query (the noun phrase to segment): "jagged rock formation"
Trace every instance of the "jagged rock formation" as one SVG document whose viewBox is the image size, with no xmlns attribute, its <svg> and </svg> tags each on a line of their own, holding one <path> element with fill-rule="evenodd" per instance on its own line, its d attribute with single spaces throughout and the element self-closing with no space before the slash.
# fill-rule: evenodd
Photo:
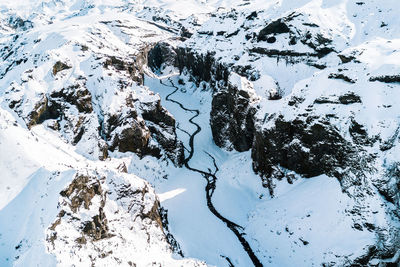
<svg viewBox="0 0 400 267">
<path fill-rule="evenodd" d="M 323 26 L 307 20 L 305 14 L 296 11 L 277 19 L 270 21 L 259 30 L 251 33 L 252 29 L 263 24 L 258 11 L 250 12 L 239 12 L 234 10 L 214 17 L 183 45 L 175 49 L 162 52 L 169 55 L 168 64 L 174 64 L 181 72 L 188 71 L 198 83 L 202 81 L 208 82 L 214 90 L 210 123 L 215 144 L 230 150 L 245 151 L 251 149 L 254 170 L 262 177 L 264 186 L 274 195 L 275 183 L 285 175 L 280 168 L 292 170 L 307 177 L 314 177 L 323 174 L 338 178 L 344 192 L 350 195 L 357 203 L 359 218 L 355 219 L 359 225 L 375 225 L 367 231 L 375 232 L 380 239 L 372 252 L 363 258 L 355 259 L 355 262 L 365 264 L 374 257 L 392 257 L 398 249 L 398 227 L 388 224 L 388 232 L 384 233 L 381 227 L 376 225 L 368 218 L 372 213 L 367 204 L 368 200 L 381 196 L 387 200 L 385 211 L 387 215 L 398 222 L 400 218 L 395 210 L 399 208 L 398 196 L 400 192 L 395 169 L 399 160 L 381 153 L 386 150 L 387 138 L 393 143 L 394 138 L 382 137 L 372 125 L 356 114 L 362 109 L 373 109 L 374 104 L 369 101 L 369 97 L 363 88 L 367 83 L 379 81 L 390 84 L 396 82 L 396 75 L 369 76 L 368 70 L 358 71 L 357 78 L 350 69 L 363 61 L 356 56 L 362 54 L 357 50 L 350 51 L 329 34 L 324 34 L 322 30 Z M 262 86 L 263 76 L 268 75 L 259 67 L 267 65 L 271 58 L 285 58 L 289 75 L 291 69 L 297 70 L 297 64 L 308 64 L 310 68 L 323 69 L 328 68 L 327 72 L 298 85 L 296 90 L 277 104 L 269 101 L 280 99 L 256 94 L 260 91 L 250 94 L 240 86 L 233 85 L 228 76 L 235 77 L 242 74 L 242 80 L 249 79 L 248 88 Z M 326 86 L 331 89 L 318 87 L 318 79 L 323 80 L 338 80 Z M 216 23 L 222 29 L 229 24 L 230 30 L 215 32 L 212 28 Z M 244 52 L 234 43 L 244 39 L 247 41 L 242 43 L 246 47 Z M 250 67 L 243 66 L 245 56 L 253 59 Z M 391 136 L 398 136 L 398 127 L 393 125 Z M 380 109 L 383 118 L 391 115 Z M 332 60 L 333 54 L 342 61 Z M 160 66 L 165 58 L 159 57 Z M 396 149 L 392 144 L 387 149 Z M 380 165 L 388 160 L 392 163 Z M 338 85 L 344 82 L 349 86 Z M 295 79 L 301 80 L 301 75 Z M 275 106 L 275 110 L 268 106 Z"/>
<path fill-rule="evenodd" d="M 60 193 L 58 218 L 51 224 L 46 233 L 48 243 L 47 248 L 49 253 L 56 255 L 60 264 L 65 254 L 69 255 L 69 264 L 110 265 L 120 264 L 130 266 L 149 264 L 173 264 L 173 259 L 166 260 L 161 258 L 155 259 L 142 257 L 146 250 L 158 249 L 153 244 L 162 242 L 161 250 L 152 252 L 163 254 L 167 254 L 170 250 L 163 232 L 159 208 L 159 204 L 154 192 L 149 185 L 142 180 L 127 174 L 109 174 L 105 176 L 94 173 L 88 174 L 76 174 L 73 181 Z M 180 263 L 187 265 L 200 266 L 200 264 L 187 260 Z M 93 252 L 88 255 L 88 250 Z"/>
<path fill-rule="evenodd" d="M 210 116 L 210 123 L 213 135 L 214 142 L 219 146 L 231 149 L 233 148 L 238 151 L 248 151 L 252 146 L 254 135 L 254 116 L 256 112 L 255 106 L 258 99 L 250 82 L 236 74 L 232 74 L 225 89 L 219 89 L 217 93 L 214 94 Z"/>
<path fill-rule="evenodd" d="M 129 55 L 122 56 L 117 53 L 104 55 L 96 52 L 97 47 L 88 43 L 76 45 L 80 48 L 75 52 L 74 57 L 84 57 L 92 62 L 92 67 L 88 73 L 83 74 L 78 71 L 79 67 L 69 59 L 55 61 L 50 69 L 47 64 L 54 62 L 53 58 L 46 58 L 35 65 L 46 66 L 53 76 L 47 78 L 56 84 L 51 90 L 39 93 L 33 98 L 21 99 L 21 94 L 34 83 L 38 81 L 40 74 L 33 68 L 24 71 L 24 78 L 20 80 L 13 80 L 7 90 L 9 107 L 16 111 L 21 117 L 26 118 L 26 123 L 29 128 L 35 125 L 43 123 L 54 130 L 59 131 L 67 141 L 82 148 L 83 152 L 94 158 L 106 159 L 109 151 L 134 152 L 142 156 L 149 155 L 160 157 L 165 155 L 179 165 L 182 157 L 182 145 L 176 138 L 174 118 L 160 105 L 160 99 L 147 89 L 142 87 L 143 83 L 144 68 L 146 64 L 149 44 L 140 44 L 140 48 Z M 109 79 L 111 93 L 95 89 L 105 77 L 101 75 L 109 76 L 114 74 L 115 78 Z M 100 22 L 107 27 L 119 29 L 123 25 L 110 22 Z M 90 140 L 98 140 L 97 147 L 86 148 Z M 8 61 L 12 62 L 13 58 L 18 56 L 16 47 Z M 38 40 L 35 44 L 39 47 L 44 47 L 47 42 Z M 111 100 L 117 105 L 110 111 L 107 104 Z M 61 44 L 62 49 L 67 49 L 69 45 L 67 42 Z M 130 92 L 132 87 L 136 89 L 135 93 Z"/>
<path fill-rule="evenodd" d="M 193 188 L 202 183 L 192 179 L 198 176 L 207 180 L 206 191 L 209 211 L 235 230 L 237 236 L 254 264 L 292 265 L 296 258 L 299 265 L 350 266 L 380 266 L 398 264 L 400 259 L 400 129 L 396 99 L 400 98 L 398 64 L 400 44 L 395 0 L 384 2 L 315 1 L 267 3 L 260 0 L 216 2 L 225 7 L 215 6 L 213 1 L 192 1 L 152 2 L 153 7 L 146 7 L 147 2 L 61 1 L 25 2 L 25 4 L 9 2 L 0 7 L 0 88 L 0 168 L 5 178 L 0 180 L 0 265 L 55 264 L 149 266 L 206 265 L 198 261 L 171 257 L 196 255 L 232 266 L 244 265 L 235 246 L 210 252 L 202 237 L 188 232 L 187 217 L 201 214 L 204 226 L 215 225 L 207 212 L 181 215 L 177 210 L 193 211 L 192 202 L 204 203 Z M 164 106 L 164 99 L 171 101 L 170 112 L 176 112 L 175 103 L 185 115 L 174 117 Z M 162 194 L 158 199 L 150 184 L 135 176 L 136 171 L 153 183 Z M 236 199 L 236 194 L 246 195 L 236 208 L 224 206 Z M 173 202 L 177 209 L 167 215 L 161 205 L 168 205 Z M 215 144 L 221 148 L 245 153 L 224 152 L 212 145 L 210 132 Z M 250 177 L 255 173 L 260 176 L 244 182 L 237 176 Z M 331 213 L 320 212 L 325 204 Z M 196 236 L 198 240 L 187 240 L 185 236 Z M 339 225 L 328 225 L 330 218 Z M 241 166 L 231 166 L 230 160 Z"/>
</svg>

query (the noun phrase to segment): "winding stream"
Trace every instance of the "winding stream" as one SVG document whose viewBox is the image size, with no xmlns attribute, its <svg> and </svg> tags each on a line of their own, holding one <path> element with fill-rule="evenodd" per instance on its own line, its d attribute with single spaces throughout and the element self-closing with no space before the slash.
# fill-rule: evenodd
<svg viewBox="0 0 400 267">
<path fill-rule="evenodd" d="M 262 264 L 253 251 L 246 239 L 243 227 L 235 223 L 224 217 L 218 212 L 214 206 L 212 201 L 212 197 L 216 187 L 217 178 L 216 174 L 219 170 L 215 159 L 212 155 L 205 151 L 205 152 L 213 161 L 214 166 L 215 170 L 213 173 L 211 169 L 205 171 L 191 167 L 189 163 L 194 154 L 194 139 L 197 134 L 202 130 L 200 126 L 193 120 L 200 115 L 200 111 L 196 109 L 189 109 L 183 106 L 183 104 L 171 98 L 179 89 L 172 81 L 169 77 L 168 79 L 171 85 L 165 84 L 160 78 L 160 83 L 165 86 L 171 87 L 176 89 L 165 97 L 165 100 L 177 104 L 182 109 L 189 112 L 194 113 L 194 115 L 188 121 L 197 128 L 192 134 L 185 132 L 190 135 L 189 144 L 189 154 L 184 160 L 184 166 L 191 171 L 196 172 L 200 174 L 206 179 L 207 183 L 205 190 L 206 194 L 207 205 L 212 214 L 225 224 L 235 235 L 250 258 L 255 267 L 263 266 Z M 225 257 L 229 264 L 233 266 L 229 258 Z"/>
</svg>

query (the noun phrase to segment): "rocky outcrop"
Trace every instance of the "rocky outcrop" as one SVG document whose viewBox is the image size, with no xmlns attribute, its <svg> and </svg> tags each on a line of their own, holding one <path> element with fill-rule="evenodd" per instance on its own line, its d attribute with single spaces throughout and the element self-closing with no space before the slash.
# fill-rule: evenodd
<svg viewBox="0 0 400 267">
<path fill-rule="evenodd" d="M 98 178 L 81 174 L 77 174 L 75 178 L 66 189 L 60 192 L 62 198 L 61 205 L 63 208 L 58 214 L 57 218 L 49 228 L 49 231 L 47 241 L 51 243 L 54 249 L 57 243 L 63 240 L 63 237 L 58 236 L 57 231 L 63 223 L 74 219 L 80 221 L 81 225 L 79 228 L 81 232 L 81 236 L 75 239 L 76 244 L 80 247 L 88 242 L 92 242 L 107 238 L 114 236 L 108 232 L 108 221 L 103 210 L 106 202 L 106 194 L 101 185 L 102 184 L 101 179 L 104 181 L 105 178 L 97 179 Z M 91 219 L 87 220 L 77 218 L 81 212 L 81 209 L 89 210 L 94 209 Z M 97 208 L 92 207 L 94 201 L 99 203 Z"/>
<path fill-rule="evenodd" d="M 30 128 L 45 121 L 46 120 L 51 119 L 55 119 L 59 118 L 61 112 L 59 104 L 50 100 L 45 96 L 43 96 L 42 99 L 35 104 L 34 108 L 29 114 L 27 118 L 27 124 L 28 128 Z M 16 103 L 12 103 L 12 106 L 10 103 L 10 108 L 14 108 Z"/>
<path fill-rule="evenodd" d="M 218 146 L 236 150 L 241 152 L 249 150 L 252 146 L 255 131 L 254 124 L 254 116 L 256 112 L 255 102 L 258 100 L 250 82 L 245 78 L 233 73 L 230 77 L 226 88 L 220 90 L 214 94 L 210 116 L 210 123 L 214 141 Z"/>
<path fill-rule="evenodd" d="M 273 21 L 260 31 L 257 37 L 258 39 L 258 41 L 267 41 L 269 37 L 268 36 L 268 35 L 275 34 L 289 33 L 290 32 L 290 28 L 285 23 L 282 19 L 277 19 L 279 20 Z"/>
<path fill-rule="evenodd" d="M 59 106 L 62 103 L 68 103 L 75 106 L 80 113 L 91 113 L 93 110 L 91 93 L 89 91 L 85 86 L 78 83 L 74 85 L 70 86 L 59 91 L 54 92 L 49 96 L 53 101 L 58 103 Z"/>
<path fill-rule="evenodd" d="M 189 48 L 178 47 L 176 50 L 177 57 L 176 62 L 176 66 L 181 72 L 186 69 L 199 81 L 204 81 L 209 82 L 213 86 L 220 80 L 227 82 L 230 74 L 229 66 L 224 65 L 226 64 L 219 63 L 211 52 L 203 55 L 197 53 Z"/>
<path fill-rule="evenodd" d="M 148 56 L 148 61 L 147 63 L 148 65 L 154 73 L 162 72 L 165 67 L 168 66 L 174 66 L 177 64 L 176 59 L 177 59 L 177 55 L 174 49 L 169 43 L 165 42 L 159 42 L 149 51 Z"/>
<path fill-rule="evenodd" d="M 149 142 L 150 136 L 150 132 L 142 119 L 138 118 L 136 111 L 131 109 L 120 115 L 114 114 L 106 114 L 104 123 L 103 125 L 106 136 L 106 140 L 109 140 L 109 147 L 111 151 L 117 150 L 121 152 L 126 152 L 128 151 L 137 153 L 142 154 L 147 147 Z"/>
<path fill-rule="evenodd" d="M 140 100 L 130 93 L 126 96 L 124 104 L 120 103 L 119 112 L 105 112 L 102 131 L 104 132 L 107 142 L 112 151 L 117 150 L 121 152 L 133 152 L 141 156 L 150 155 L 160 158 L 164 154 L 176 164 L 180 165 L 183 160 L 183 146 L 181 142 L 177 140 L 175 124 L 175 120 L 169 112 L 161 106 L 160 98 L 149 91 L 145 90 L 148 95 L 147 100 Z M 130 81 L 143 86 L 144 76 L 144 69 L 147 64 L 152 68 L 161 68 L 160 57 L 164 60 L 170 61 L 175 56 L 168 56 L 163 52 L 168 51 L 169 44 L 165 43 L 161 43 L 149 51 L 151 45 L 142 47 L 141 52 L 136 55 L 131 62 L 129 61 L 115 57 L 111 57 L 106 60 L 104 64 L 105 69 L 111 68 L 118 72 L 123 72 L 127 74 Z"/>
<path fill-rule="evenodd" d="M 57 75 L 58 72 L 68 69 L 72 68 L 71 67 L 65 63 L 61 62 L 62 61 L 57 61 L 53 67 L 53 68 L 52 72 L 54 76 Z"/>
<path fill-rule="evenodd" d="M 28 128 L 44 123 L 46 127 L 60 132 L 67 142 L 77 146 L 80 151 L 89 157 L 104 159 L 108 157 L 108 151 L 133 152 L 141 156 L 150 155 L 160 158 L 164 155 L 178 165 L 182 162 L 183 152 L 183 145 L 177 140 L 174 118 L 161 105 L 160 99 L 143 86 L 144 72 L 146 67 L 148 51 L 151 46 L 149 43 L 142 45 L 137 53 L 123 57 L 114 55 L 96 55 L 97 62 L 91 67 L 113 76 L 109 84 L 110 88 L 100 90 L 89 88 L 88 83 L 95 84 L 104 79 L 104 76 L 97 79 L 93 78 L 94 74 L 88 73 L 76 75 L 72 69 L 70 78 L 64 72 L 74 67 L 65 61 L 56 61 L 48 70 L 58 85 L 52 90 L 46 93 L 40 93 L 36 98 L 28 99 L 21 97 L 24 83 L 35 79 L 32 75 L 33 70 L 28 70 L 24 73 L 26 81 L 20 84 L 14 83 L 10 88 L 9 106 L 25 119 Z M 106 105 L 114 100 L 115 110 L 109 110 Z M 93 52 L 85 45 L 80 53 L 86 53 Z M 93 141 L 98 143 L 93 145 Z"/>
<path fill-rule="evenodd" d="M 358 112 L 367 100 L 361 92 L 349 87 L 349 90 L 333 90 L 322 95 L 315 94 L 317 87 L 308 96 L 308 83 L 304 88 L 298 88 L 289 100 L 280 100 L 283 104 L 278 106 L 286 112 L 274 111 L 264 106 L 262 110 L 257 107 L 257 101 L 246 87 L 246 78 L 251 81 L 259 78 L 250 67 L 240 67 L 232 60 L 232 64 L 222 63 L 227 61 L 217 57 L 224 54 L 209 52 L 196 53 L 194 41 L 191 45 L 175 49 L 177 58 L 174 62 L 182 73 L 185 69 L 199 83 L 203 81 L 208 82 L 213 89 L 212 109 L 210 115 L 210 123 L 214 141 L 218 146 L 239 151 L 251 150 L 254 170 L 260 175 L 264 186 L 268 188 L 273 197 L 276 183 L 286 177 L 289 184 L 294 182 L 289 171 L 293 171 L 307 178 L 323 175 L 337 178 L 344 193 L 357 203 L 346 215 L 354 218 L 355 229 L 374 232 L 380 241 L 375 244 L 374 253 L 353 263 L 367 263 L 374 257 L 381 259 L 393 256 L 398 248 L 398 230 L 391 226 L 386 232 L 370 219 L 374 211 L 369 208 L 366 200 L 382 197 L 397 207 L 399 192 L 396 163 L 391 164 L 390 171 L 379 171 L 377 153 L 371 150 L 379 141 L 379 137 L 370 135 L 365 126 L 354 118 L 354 112 Z M 248 36 L 252 45 L 247 51 L 255 54 L 259 57 L 295 57 L 304 63 L 310 59 L 319 60 L 334 51 L 331 40 L 315 31 L 319 26 L 310 24 L 298 31 L 291 30 L 295 15 L 283 19 L 279 19 L 264 27 L 258 35 Z M 312 49 L 302 51 L 287 49 L 269 48 L 267 44 L 256 44 L 262 42 L 272 43 L 278 39 L 277 35 L 287 35 L 288 48 L 298 42 Z M 330 81 L 352 86 L 360 79 L 338 69 L 338 73 L 332 72 L 326 74 L 325 79 L 338 79 L 342 81 Z M 239 83 L 232 82 L 230 76 L 234 71 L 243 77 Z M 399 216 L 392 208 L 386 208 L 386 214 L 398 220 Z M 348 117 L 336 117 L 337 110 L 349 111 Z M 199 39 L 205 36 L 220 36 L 205 31 L 199 34 Z M 389 145 L 381 148 L 386 149 L 393 148 L 393 137 Z M 267 105 L 273 102 L 264 100 L 260 105 Z M 396 82 L 395 78 L 388 78 L 385 82 Z M 268 113 L 260 114 L 267 109 Z M 269 100 L 276 99 L 269 96 Z"/>
<path fill-rule="evenodd" d="M 252 151 L 253 165 L 254 169 L 262 175 L 269 177 L 273 174 L 274 167 L 278 165 L 309 177 L 325 174 L 335 176 L 340 179 L 342 174 L 337 168 L 344 169 L 358 163 L 352 160 L 357 158 L 357 149 L 347 141 L 326 121 L 311 118 L 307 121 L 300 119 L 289 121 L 284 120 L 282 116 L 274 119 L 273 126 L 263 130 L 256 132 Z"/>
<path fill-rule="evenodd" d="M 164 266 L 186 265 L 193 266 L 203 266 L 204 264 L 190 260 L 179 260 L 171 259 L 172 249 L 164 232 L 159 202 L 154 191 L 147 182 L 133 175 L 117 173 L 109 170 L 107 172 L 87 170 L 76 174 L 73 180 L 65 189 L 61 191 L 58 203 L 58 214 L 56 218 L 46 231 L 46 241 L 47 252 L 55 256 L 58 262 L 68 259 L 68 264 L 93 266 L 102 265 L 112 266 L 116 265 L 133 266 L 151 265 Z M 152 258 L 142 257 L 146 254 L 156 253 L 156 257 Z"/>
<path fill-rule="evenodd" d="M 373 181 L 374 185 L 380 193 L 386 200 L 394 205 L 398 208 L 400 208 L 400 162 L 393 163 L 388 165 L 390 166 L 386 166 L 386 174 Z M 400 210 L 397 215 L 400 217 Z"/>
<path fill-rule="evenodd" d="M 128 74 L 131 80 L 141 85 L 143 84 L 143 73 L 142 69 L 144 63 L 142 57 L 145 53 L 143 55 L 139 54 L 137 58 L 130 59 L 128 60 L 116 57 L 117 56 L 111 56 L 105 60 L 104 64 L 104 68 L 112 68 L 120 72 L 124 72 Z"/>
<path fill-rule="evenodd" d="M 154 102 L 150 103 L 141 103 L 140 106 L 142 116 L 150 132 L 153 139 L 157 141 L 157 142 L 165 152 L 168 158 L 169 158 L 174 162 L 179 165 L 183 164 L 184 159 L 184 155 L 183 146 L 182 142 L 177 139 L 176 130 L 176 125 L 175 120 L 171 114 L 164 108 L 162 107 L 160 98 Z M 153 153 L 157 153 L 157 149 L 153 149 Z"/>
<path fill-rule="evenodd" d="M 400 75 L 384 75 L 380 76 L 376 76 L 370 77 L 369 81 L 373 82 L 374 81 L 378 81 L 386 83 L 400 83 Z"/>
<path fill-rule="evenodd" d="M 125 105 L 118 113 L 106 113 L 104 118 L 103 131 L 111 151 L 129 152 L 133 152 L 141 156 L 150 155 L 159 158 L 165 153 L 168 158 L 178 165 L 182 164 L 184 155 L 183 150 L 183 146 L 181 142 L 177 140 L 175 122 L 175 120 L 169 112 L 161 106 L 161 101 L 159 97 L 154 95 L 150 100 L 142 102 L 134 99 L 131 94 L 126 100 Z"/>
<path fill-rule="evenodd" d="M 9 16 L 8 22 L 9 26 L 13 28 L 13 29 L 25 31 L 30 29 L 33 28 L 33 24 L 32 21 L 28 20 L 25 20 L 18 16 L 11 16 L 10 18 Z"/>
</svg>

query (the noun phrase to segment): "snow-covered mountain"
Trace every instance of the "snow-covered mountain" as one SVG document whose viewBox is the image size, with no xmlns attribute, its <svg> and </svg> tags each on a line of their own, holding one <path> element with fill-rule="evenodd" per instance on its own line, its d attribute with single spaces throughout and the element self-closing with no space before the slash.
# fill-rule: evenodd
<svg viewBox="0 0 400 267">
<path fill-rule="evenodd" d="M 400 113 L 396 103 L 400 96 L 400 21 L 397 0 L 375 1 L 326 0 L 278 1 L 244 0 L 178 0 L 72 0 L 10 1 L 0 0 L 0 224 L 0 266 L 356 266 L 397 266 L 400 262 Z"/>
</svg>

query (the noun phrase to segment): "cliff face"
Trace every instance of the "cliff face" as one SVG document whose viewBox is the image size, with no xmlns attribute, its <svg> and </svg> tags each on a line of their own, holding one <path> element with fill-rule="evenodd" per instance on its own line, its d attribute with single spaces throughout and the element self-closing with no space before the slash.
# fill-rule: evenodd
<svg viewBox="0 0 400 267">
<path fill-rule="evenodd" d="M 393 257 L 398 249 L 398 227 L 387 220 L 388 233 L 370 219 L 374 211 L 367 206 L 375 199 L 383 197 L 386 215 L 399 222 L 399 181 L 395 170 L 399 160 L 396 155 L 399 141 L 397 124 L 392 112 L 393 102 L 388 95 L 397 84 L 390 79 L 376 79 L 372 77 L 377 67 L 388 70 L 383 76 L 389 77 L 394 70 L 388 65 L 384 67 L 373 65 L 361 51 L 371 51 L 367 42 L 359 46 L 347 44 L 329 34 L 323 35 L 325 25 L 307 21 L 305 14 L 298 11 L 274 20 L 268 20 L 260 31 L 256 31 L 264 21 L 257 11 L 231 11 L 211 18 L 200 30 L 182 45 L 171 52 L 163 51 L 169 55 L 168 64 L 174 64 L 182 73 L 189 72 L 197 83 L 207 82 L 213 91 L 210 118 L 210 124 L 215 144 L 228 150 L 234 149 L 240 152 L 251 150 L 254 171 L 259 174 L 265 187 L 274 195 L 276 184 L 284 178 L 291 182 L 292 177 L 286 177 L 288 169 L 309 178 L 324 175 L 336 178 L 344 191 L 357 203 L 355 210 L 359 217 L 354 221 L 369 231 L 374 232 L 380 241 L 376 243 L 373 250 L 353 262 L 363 264 L 375 257 Z M 385 96 L 373 102 L 374 95 Z M 381 45 L 392 46 L 389 42 Z M 375 40 L 374 47 L 380 42 Z"/>
<path fill-rule="evenodd" d="M 203 262 L 183 257 L 195 257 L 217 266 L 277 265 L 372 266 L 398 264 L 400 259 L 400 138 L 399 109 L 396 101 L 400 98 L 399 71 L 399 19 L 396 0 L 383 2 L 313 1 L 268 3 L 262 0 L 240 1 L 153 1 L 150 8 L 146 2 L 88 0 L 52 1 L 11 1 L 0 7 L 0 125 L 0 170 L 4 178 L 0 178 L 0 265 L 9 266 L 41 263 L 51 265 L 206 266 Z"/>
<path fill-rule="evenodd" d="M 161 105 L 161 98 L 143 85 L 147 64 L 147 52 L 155 43 L 171 36 L 156 27 L 125 15 L 119 17 L 117 10 L 112 10 L 105 16 L 72 16 L 53 23 L 45 31 L 37 25 L 48 24 L 40 16 L 35 18 L 35 27 L 27 27 L 27 22 L 18 22 L 16 28 L 3 27 L 0 37 L 2 41 L 0 53 L 3 60 L 0 67 L 1 99 L 0 139 L 2 154 L 0 164 L 4 177 L 1 182 L 5 190 L 2 194 L 0 216 L 1 233 L 0 266 L 33 264 L 64 265 L 111 265 L 142 266 L 150 264 L 170 265 L 179 264 L 201 266 L 202 262 L 194 260 L 173 260 L 174 251 L 169 242 L 176 242 L 163 225 L 160 213 L 161 208 L 158 197 L 150 184 L 133 174 L 128 174 L 128 163 L 115 159 L 125 157 L 152 157 L 178 167 L 183 163 L 183 143 L 177 139 L 175 118 Z M 61 17 L 64 12 L 46 10 L 37 12 L 53 12 Z M 27 204 L 31 212 L 21 212 Z M 143 258 L 146 253 L 157 255 Z M 69 8 L 64 2 L 59 8 Z M 25 223 L 31 224 L 31 228 L 24 227 Z"/>
<path fill-rule="evenodd" d="M 210 118 L 210 123 L 214 141 L 218 146 L 236 150 L 241 152 L 249 150 L 252 146 L 255 131 L 254 124 L 254 116 L 256 112 L 256 103 L 258 100 L 254 90 L 250 82 L 246 79 L 236 74 L 232 74 L 229 79 L 226 87 L 217 91 L 213 96 Z"/>
<path fill-rule="evenodd" d="M 129 266 L 148 264 L 156 261 L 160 264 L 174 264 L 172 259 L 168 259 L 168 255 L 171 251 L 163 231 L 158 200 L 150 185 L 138 178 L 127 174 L 109 174 L 105 176 L 101 174 L 83 174 L 77 173 L 71 183 L 60 192 L 59 202 L 60 210 L 55 220 L 46 231 L 47 249 L 49 253 L 56 255 L 58 262 L 63 262 L 66 256 L 71 264 L 103 264 L 110 265 L 121 264 Z M 148 253 L 149 250 L 161 255 L 156 259 L 139 259 L 141 254 Z M 157 248 L 151 244 L 157 240 L 162 245 Z M 186 261 L 181 263 L 191 265 L 195 262 Z M 155 240 L 149 241 L 148 236 Z"/>
<path fill-rule="evenodd" d="M 6 89 L 8 93 L 7 100 L 9 107 L 24 118 L 28 127 L 43 123 L 54 130 L 59 131 L 67 141 L 78 147 L 82 147 L 82 151 L 91 157 L 103 159 L 107 157 L 108 151 L 133 152 L 142 156 L 151 155 L 159 158 L 164 155 L 173 160 L 175 164 L 181 164 L 182 146 L 176 137 L 175 121 L 171 115 L 161 106 L 159 97 L 155 95 L 143 86 L 143 80 L 148 51 L 152 45 L 152 41 L 138 40 L 135 49 L 128 49 L 125 54 L 120 52 L 102 54 L 96 51 L 102 46 L 84 42 L 75 44 L 76 49 L 68 58 L 48 57 L 38 62 L 28 62 L 24 65 L 23 80 L 14 79 Z M 26 90 L 31 90 L 34 83 L 40 82 L 41 79 L 55 84 L 50 88 L 39 91 L 31 98 L 24 98 L 20 95 Z M 25 47 L 10 49 L 13 55 L 7 60 L 11 62 L 20 55 L 24 55 Z M 64 55 L 69 48 L 69 42 L 60 42 L 57 54 Z M 106 22 L 106 28 L 121 30 L 123 26 L 122 22 L 116 23 Z M 35 43 L 36 51 L 46 50 L 47 41 L 43 40 Z M 97 147 L 86 147 L 90 140 L 97 140 Z M 83 58 L 92 65 L 82 67 Z M 47 77 L 42 77 L 38 70 L 48 72 Z M 99 41 L 105 41 L 106 36 L 99 36 Z M 109 88 L 103 90 L 104 85 Z"/>
</svg>

